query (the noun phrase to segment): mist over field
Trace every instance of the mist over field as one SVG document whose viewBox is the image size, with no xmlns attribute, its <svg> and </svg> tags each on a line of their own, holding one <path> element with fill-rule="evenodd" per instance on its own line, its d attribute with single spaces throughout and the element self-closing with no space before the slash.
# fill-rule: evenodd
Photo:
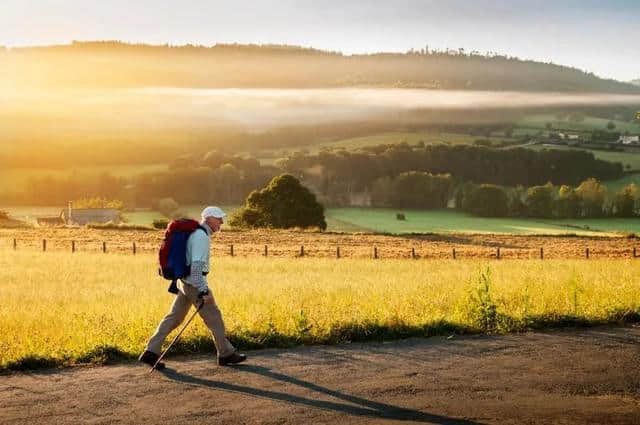
<svg viewBox="0 0 640 425">
<path fill-rule="evenodd" d="M 390 115 L 413 111 L 432 112 L 437 114 L 426 118 L 432 122 L 447 121 L 438 112 L 452 112 L 462 121 L 474 122 L 482 112 L 492 113 L 493 118 L 485 116 L 481 120 L 499 122 L 504 119 L 504 114 L 523 109 L 571 106 L 626 105 L 640 104 L 640 95 L 579 93 L 470 91 L 378 88 L 256 89 L 127 88 L 123 89 L 67 90 L 16 90 L 3 92 L 0 98 L 0 114 L 7 118 L 3 125 L 4 131 L 11 131 L 11 127 L 19 127 L 23 119 L 31 122 L 27 130 L 34 131 L 33 123 L 40 129 L 52 128 L 106 126 L 113 130 L 121 128 L 147 128 L 150 132 L 155 129 L 187 126 L 194 128 L 220 125 L 237 127 L 251 131 L 261 131 L 284 126 L 387 119 Z"/>
</svg>

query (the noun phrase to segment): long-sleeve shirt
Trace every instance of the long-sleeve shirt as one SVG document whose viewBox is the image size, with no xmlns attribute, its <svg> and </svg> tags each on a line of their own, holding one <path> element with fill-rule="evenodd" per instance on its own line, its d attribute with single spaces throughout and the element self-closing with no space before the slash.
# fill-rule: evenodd
<svg viewBox="0 0 640 425">
<path fill-rule="evenodd" d="M 206 230 L 206 234 L 202 229 L 198 229 L 191 234 L 187 240 L 186 253 L 186 264 L 190 266 L 190 275 L 181 280 L 185 283 L 195 287 L 200 291 L 208 291 L 208 283 L 205 274 L 209 272 L 210 254 L 210 238 L 212 234 L 211 228 L 205 223 L 201 222 L 201 226 Z"/>
</svg>

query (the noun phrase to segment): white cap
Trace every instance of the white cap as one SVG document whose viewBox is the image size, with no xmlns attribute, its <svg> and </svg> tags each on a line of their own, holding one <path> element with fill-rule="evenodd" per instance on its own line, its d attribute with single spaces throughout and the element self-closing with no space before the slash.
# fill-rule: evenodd
<svg viewBox="0 0 640 425">
<path fill-rule="evenodd" d="M 203 220 L 209 217 L 221 218 L 221 219 L 226 217 L 226 215 L 222 209 L 216 206 L 209 206 L 205 208 L 204 208 L 201 214 L 201 216 Z"/>
</svg>

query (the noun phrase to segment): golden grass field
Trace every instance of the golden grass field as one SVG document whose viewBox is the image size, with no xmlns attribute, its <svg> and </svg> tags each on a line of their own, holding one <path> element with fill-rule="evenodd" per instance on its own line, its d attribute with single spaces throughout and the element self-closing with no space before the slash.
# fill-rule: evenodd
<svg viewBox="0 0 640 425">
<path fill-rule="evenodd" d="M 636 320 L 640 314 L 640 261 L 629 259 L 587 260 L 520 260 L 504 261 L 470 260 L 431 260 L 427 261 L 305 258 L 213 257 L 210 284 L 225 318 L 230 339 L 241 348 L 281 346 L 304 343 L 331 343 L 357 340 L 394 338 L 415 335 L 449 334 L 467 332 L 500 332 L 577 323 L 597 323 Z M 135 256 L 118 254 L 17 251 L 2 248 L 0 252 L 0 369 L 14 369 L 87 363 L 100 363 L 119 358 L 131 358 L 139 353 L 170 305 L 173 296 L 166 292 L 167 283 L 156 275 L 156 255 L 140 254 Z M 214 348 L 201 320 L 197 319 L 184 334 L 174 352 L 205 352 Z"/>
</svg>

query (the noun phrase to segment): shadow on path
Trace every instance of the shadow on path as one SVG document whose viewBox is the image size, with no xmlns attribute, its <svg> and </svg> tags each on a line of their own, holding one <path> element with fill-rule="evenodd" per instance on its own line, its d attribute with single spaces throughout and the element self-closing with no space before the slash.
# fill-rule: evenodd
<svg viewBox="0 0 640 425">
<path fill-rule="evenodd" d="M 273 400 L 281 401 L 353 415 L 385 419 L 414 421 L 442 425 L 483 425 L 478 422 L 426 413 L 366 399 L 346 394 L 286 375 L 272 371 L 264 367 L 249 365 L 236 366 L 236 371 L 252 373 L 302 387 L 352 403 L 358 406 L 328 401 L 310 399 L 294 395 L 212 380 L 203 379 L 180 373 L 171 369 L 166 369 L 160 373 L 171 379 L 188 384 L 235 392 Z"/>
</svg>

